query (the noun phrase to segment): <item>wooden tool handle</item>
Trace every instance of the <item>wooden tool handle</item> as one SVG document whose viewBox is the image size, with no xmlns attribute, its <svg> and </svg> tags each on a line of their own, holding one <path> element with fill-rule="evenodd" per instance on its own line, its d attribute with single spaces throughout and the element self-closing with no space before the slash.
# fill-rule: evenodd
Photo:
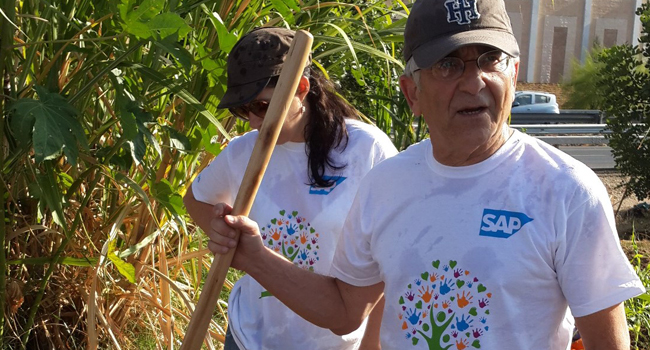
<svg viewBox="0 0 650 350">
<path fill-rule="evenodd" d="M 232 215 L 248 215 L 250 211 L 259 187 L 281 130 L 286 115 L 296 92 L 310 53 L 313 39 L 312 35 L 305 31 L 298 30 L 293 40 L 273 94 L 269 107 L 261 127 L 233 207 Z M 236 250 L 232 248 L 227 254 L 215 256 L 195 310 L 191 319 L 180 350 L 199 350 L 203 341 L 215 308 L 229 268 Z M 239 239 L 239 231 L 234 239 Z"/>
</svg>

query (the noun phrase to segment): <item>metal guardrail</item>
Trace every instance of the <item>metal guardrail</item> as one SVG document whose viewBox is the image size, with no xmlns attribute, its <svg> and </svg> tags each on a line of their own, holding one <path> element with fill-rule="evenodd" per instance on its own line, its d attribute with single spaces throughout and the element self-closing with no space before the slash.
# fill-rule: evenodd
<svg viewBox="0 0 650 350">
<path fill-rule="evenodd" d="M 608 140 L 605 135 L 612 134 L 611 130 L 606 129 L 606 124 L 521 124 L 519 125 L 511 125 L 511 127 L 519 130 L 546 142 L 555 145 L 608 145 Z M 645 138 L 645 135 L 638 135 L 639 138 Z"/>
<path fill-rule="evenodd" d="M 605 116 L 598 110 L 560 110 L 560 114 L 536 113 L 519 113 L 513 114 L 510 122 L 510 126 L 555 146 L 580 145 L 586 145 L 603 146 L 608 144 L 608 139 L 604 136 L 612 132 L 606 129 Z"/>
<path fill-rule="evenodd" d="M 511 125 L 530 124 L 553 124 L 557 123 L 562 124 L 602 124 L 604 121 L 604 117 L 600 110 L 560 110 L 560 114 L 536 113 L 512 113 Z"/>
<path fill-rule="evenodd" d="M 608 140 L 604 135 L 612 132 L 606 129 L 606 124 L 522 124 L 510 126 L 535 137 L 550 144 L 557 146 L 568 145 L 608 145 Z"/>
<path fill-rule="evenodd" d="M 607 134 L 611 133 L 611 130 L 606 130 L 606 124 L 521 124 L 517 125 L 510 125 L 514 128 L 524 131 L 529 134 L 539 135 L 558 134 L 593 134 L 591 135 Z"/>
</svg>

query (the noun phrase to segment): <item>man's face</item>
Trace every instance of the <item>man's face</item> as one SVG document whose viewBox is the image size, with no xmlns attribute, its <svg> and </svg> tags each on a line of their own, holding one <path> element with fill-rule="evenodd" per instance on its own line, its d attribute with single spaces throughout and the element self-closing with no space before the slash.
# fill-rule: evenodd
<svg viewBox="0 0 650 350">
<path fill-rule="evenodd" d="M 509 116 L 515 87 L 516 75 L 512 75 L 513 69 L 509 68 L 504 72 L 488 73 L 480 71 L 475 60 L 484 53 L 495 49 L 487 46 L 474 45 L 464 47 L 450 54 L 449 57 L 458 57 L 466 62 L 464 71 L 460 77 L 450 80 L 444 80 L 434 77 L 430 69 L 420 70 L 419 88 L 411 78 L 401 79 L 402 88 L 415 114 L 422 115 L 428 125 L 436 159 L 443 164 L 454 166 L 467 165 L 477 163 L 489 157 L 504 143 L 509 134 L 503 132 L 502 126 Z M 515 73 L 518 69 L 518 63 L 515 67 Z M 510 66 L 515 61 L 511 59 Z"/>
</svg>

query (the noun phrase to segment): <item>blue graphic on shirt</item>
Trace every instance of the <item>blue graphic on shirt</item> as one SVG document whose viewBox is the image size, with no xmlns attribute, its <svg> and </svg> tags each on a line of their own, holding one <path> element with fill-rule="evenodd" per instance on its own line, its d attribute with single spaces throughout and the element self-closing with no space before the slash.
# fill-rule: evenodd
<svg viewBox="0 0 650 350">
<path fill-rule="evenodd" d="M 521 229 L 526 224 L 534 220 L 527 216 L 527 214 L 502 210 L 484 209 L 480 231 L 480 236 L 486 236 L 500 238 L 509 238 Z"/>
<path fill-rule="evenodd" d="M 346 180 L 346 177 L 336 176 L 323 176 L 323 179 L 327 181 L 331 180 L 335 182 L 330 187 L 324 188 L 311 186 L 309 192 L 309 194 L 318 195 L 327 195 L 332 192 L 335 188 L 345 180 Z"/>
</svg>

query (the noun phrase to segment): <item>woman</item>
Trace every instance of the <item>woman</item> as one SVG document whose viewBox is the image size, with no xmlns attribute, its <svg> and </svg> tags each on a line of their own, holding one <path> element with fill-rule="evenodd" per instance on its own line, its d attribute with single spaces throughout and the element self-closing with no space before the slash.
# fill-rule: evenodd
<svg viewBox="0 0 650 350">
<path fill-rule="evenodd" d="M 397 152 L 387 136 L 375 127 L 347 118 L 356 116 L 356 110 L 335 93 L 332 84 L 314 69 L 306 67 L 292 101 L 264 178 L 249 216 L 259 224 L 267 247 L 284 256 L 300 267 L 322 274 L 328 274 L 337 239 L 361 178 L 376 164 Z M 237 43 L 228 57 L 228 87 L 219 107 L 228 108 L 236 116 L 248 121 L 253 131 L 233 139 L 224 150 L 195 180 L 186 194 L 185 203 L 192 218 L 211 238 L 226 224 L 213 213 L 213 205 L 223 202 L 231 205 L 234 201 L 281 69 L 294 34 L 291 30 L 279 28 L 261 28 L 250 32 Z M 229 299 L 229 324 L 224 349 L 357 349 L 364 331 L 363 327 L 348 335 L 341 337 L 309 323 L 295 314 L 248 276 L 244 276 L 235 285 Z M 368 322 L 373 325 L 364 339 L 364 348 L 375 348 L 378 343 L 378 322 Z"/>
</svg>

